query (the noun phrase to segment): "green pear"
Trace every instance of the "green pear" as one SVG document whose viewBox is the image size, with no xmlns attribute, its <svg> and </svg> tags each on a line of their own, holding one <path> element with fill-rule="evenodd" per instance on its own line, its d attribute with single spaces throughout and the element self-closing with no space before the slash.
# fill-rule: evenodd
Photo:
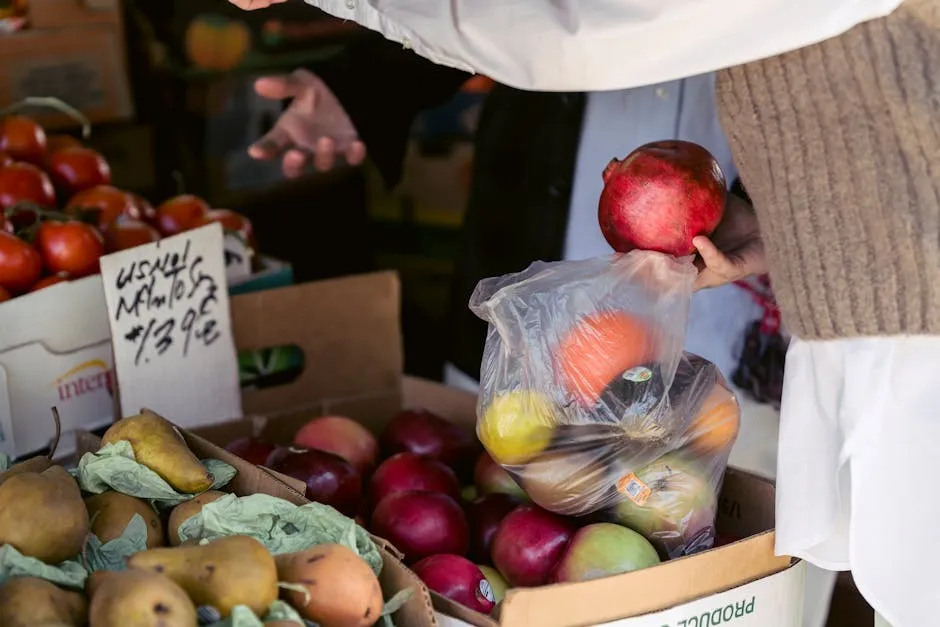
<svg viewBox="0 0 940 627">
<path fill-rule="evenodd" d="M 181 586 L 198 606 L 210 606 L 218 610 L 222 618 L 228 617 L 235 605 L 244 605 L 260 616 L 264 615 L 270 605 L 278 596 L 278 576 L 274 558 L 260 542 L 248 536 L 228 536 L 203 545 L 153 549 L 135 554 L 128 559 L 128 566 L 133 569 L 148 570 L 164 574 Z"/>
<path fill-rule="evenodd" d="M 128 570 L 117 572 L 98 571 L 92 574 L 86 587 L 91 599 L 89 611 L 90 627 L 197 627 L 196 607 L 183 589 L 169 578 L 156 572 L 141 570 Z"/>
<path fill-rule="evenodd" d="M 10 544 L 24 555 L 36 558 L 50 564 L 57 564 L 79 555 L 89 531 L 89 518 L 76 481 L 60 466 L 53 466 L 40 473 L 26 472 L 15 475 L 0 485 L 0 545 Z"/>
<path fill-rule="evenodd" d="M 197 496 L 174 507 L 169 516 L 167 527 L 167 534 L 170 546 L 178 546 L 181 544 L 179 534 L 179 528 L 185 521 L 201 512 L 203 506 L 225 496 L 226 493 L 220 491 L 210 490 Z"/>
<path fill-rule="evenodd" d="M 88 605 L 84 596 L 80 593 L 64 590 L 43 579 L 22 576 L 10 578 L 0 585 L 0 625 L 6 627 L 84 627 L 87 623 Z"/>
<path fill-rule="evenodd" d="M 147 527 L 147 538 L 146 545 L 149 549 L 165 545 L 163 526 L 159 516 L 150 504 L 140 499 L 114 491 L 109 491 L 101 494 L 91 496 L 85 499 L 85 504 L 91 521 L 91 531 L 103 544 L 121 536 L 134 515 L 138 514 L 142 517 Z"/>
<path fill-rule="evenodd" d="M 155 472 L 176 490 L 186 494 L 196 494 L 208 490 L 212 484 L 212 476 L 189 449 L 171 423 L 154 413 L 144 409 L 141 414 L 119 420 L 106 431 L 102 439 L 102 444 L 111 444 L 124 440 L 130 443 L 137 461 Z"/>
</svg>

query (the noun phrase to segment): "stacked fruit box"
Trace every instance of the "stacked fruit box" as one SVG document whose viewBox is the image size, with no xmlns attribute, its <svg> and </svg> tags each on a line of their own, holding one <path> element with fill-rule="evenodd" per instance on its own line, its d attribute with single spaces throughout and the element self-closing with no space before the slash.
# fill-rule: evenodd
<svg viewBox="0 0 940 627">
<path fill-rule="evenodd" d="M 147 411 L 114 424 L 101 440 L 85 433 L 80 439 L 81 460 L 71 473 L 43 458 L 29 460 L 0 475 L 0 624 L 11 627 L 48 624 L 101 626 L 226 624 L 245 627 L 265 624 L 304 625 L 305 619 L 323 626 L 374 625 L 390 614 L 398 624 L 424 626 L 434 624 L 425 590 L 378 539 L 370 538 L 354 521 L 325 506 L 311 503 L 282 481 L 195 436 L 181 433 L 165 419 Z"/>
</svg>

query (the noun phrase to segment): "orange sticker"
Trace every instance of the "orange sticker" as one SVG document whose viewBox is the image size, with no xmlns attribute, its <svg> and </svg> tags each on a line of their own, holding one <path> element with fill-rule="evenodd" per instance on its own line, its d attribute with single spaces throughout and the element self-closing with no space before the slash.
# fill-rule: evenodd
<svg viewBox="0 0 940 627">
<path fill-rule="evenodd" d="M 638 506 L 643 506 L 646 502 L 652 493 L 651 489 L 632 472 L 620 479 L 617 483 L 617 489 Z"/>
</svg>

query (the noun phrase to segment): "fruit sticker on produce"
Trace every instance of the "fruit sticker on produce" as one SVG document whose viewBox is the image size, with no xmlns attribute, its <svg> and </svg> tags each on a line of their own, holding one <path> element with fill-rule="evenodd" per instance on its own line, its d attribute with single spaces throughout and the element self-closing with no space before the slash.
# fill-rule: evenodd
<svg viewBox="0 0 940 627">
<path fill-rule="evenodd" d="M 171 415 L 178 424 L 188 427 L 242 416 L 236 351 L 231 326 L 222 227 L 218 224 L 211 224 L 179 235 L 103 257 L 101 261 L 101 272 L 112 335 L 115 364 L 123 416 L 134 415 L 144 406 L 164 415 Z"/>
<path fill-rule="evenodd" d="M 633 473 L 629 473 L 618 481 L 617 487 L 620 492 L 624 494 L 637 505 L 642 507 L 651 495 L 652 491 L 648 486 Z"/>
</svg>

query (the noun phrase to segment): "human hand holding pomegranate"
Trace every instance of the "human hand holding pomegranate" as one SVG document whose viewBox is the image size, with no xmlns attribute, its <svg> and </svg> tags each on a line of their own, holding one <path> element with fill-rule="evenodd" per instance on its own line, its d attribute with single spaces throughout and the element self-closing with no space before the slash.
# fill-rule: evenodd
<svg viewBox="0 0 940 627">
<path fill-rule="evenodd" d="M 733 194 L 729 194 L 722 220 L 711 237 L 698 236 L 693 239 L 693 243 L 699 254 L 696 264 L 700 271 L 695 283 L 695 290 L 717 287 L 752 275 L 766 273 L 767 267 L 764 248 L 756 216 L 747 202 Z"/>
<path fill-rule="evenodd" d="M 275 100 L 292 99 L 291 103 L 270 131 L 248 149 L 250 157 L 266 160 L 281 157 L 284 175 L 289 178 L 299 177 L 311 162 L 318 171 L 327 171 L 335 166 L 337 153 L 343 156 L 349 165 L 359 165 L 365 159 L 366 149 L 345 109 L 333 93 L 319 77 L 304 69 L 297 69 L 289 75 L 264 77 L 255 81 L 255 90 L 262 97 Z M 231 0 L 240 6 L 258 3 L 260 0 Z"/>
</svg>

